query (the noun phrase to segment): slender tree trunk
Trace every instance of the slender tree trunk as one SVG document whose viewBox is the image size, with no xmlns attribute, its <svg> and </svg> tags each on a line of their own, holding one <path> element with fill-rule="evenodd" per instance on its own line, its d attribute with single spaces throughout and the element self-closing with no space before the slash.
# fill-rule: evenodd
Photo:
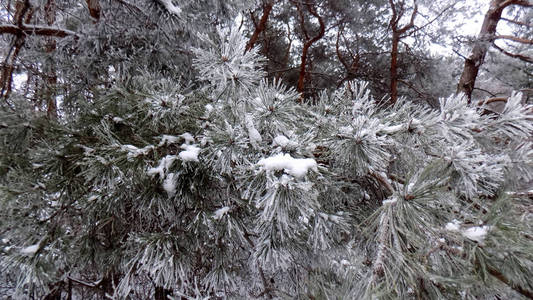
<svg viewBox="0 0 533 300">
<path fill-rule="evenodd" d="M 392 44 L 391 54 L 390 75 L 390 98 L 391 96 L 390 103 L 396 103 L 398 96 L 398 72 L 397 68 L 398 58 L 398 48 L 400 39 L 400 35 L 393 31 Z"/>
<path fill-rule="evenodd" d="M 478 75 L 480 67 L 484 62 L 489 46 L 494 40 L 497 25 L 502 15 L 503 9 L 508 5 L 504 5 L 509 0 L 492 0 L 489 9 L 485 15 L 483 23 L 476 42 L 469 57 L 465 59 L 464 68 L 457 87 L 457 94 L 462 93 L 466 96 L 468 102 L 470 103 L 476 79 Z"/>
<path fill-rule="evenodd" d="M 19 54 L 25 42 L 25 34 L 21 33 L 17 33 L 13 40 L 11 48 L 6 55 L 3 63 L 2 64 L 2 71 L 0 75 L 0 96 L 5 99 L 9 98 L 12 89 L 13 75 L 15 68 L 15 64 Z M 15 5 L 15 13 L 13 21 L 13 24 L 20 28 L 25 23 L 30 23 L 33 13 L 29 0 L 24 0 L 22 1 L 17 1 Z"/>
<path fill-rule="evenodd" d="M 406 35 L 409 31 L 413 29 L 415 25 L 414 23 L 418 12 L 418 8 L 416 0 L 413 0 L 413 10 L 411 14 L 409 23 L 403 26 L 399 26 L 400 21 L 405 12 L 405 10 L 402 1 L 398 7 L 394 0 L 389 0 L 389 4 L 391 8 L 392 14 L 390 21 L 390 25 L 392 33 L 391 58 L 390 69 L 390 103 L 393 104 L 397 101 L 398 95 L 398 71 L 397 67 L 398 63 L 399 43 Z"/>
<path fill-rule="evenodd" d="M 47 117 L 55 119 L 57 118 L 57 105 L 55 97 L 56 95 L 57 75 L 56 75 L 54 63 L 52 59 L 47 63 L 48 65 L 48 69 L 45 76 L 46 76 L 45 81 L 48 85 L 44 89 L 44 99 L 46 100 L 47 108 Z M 57 8 L 55 0 L 48 0 L 44 8 L 45 10 L 45 17 L 47 25 L 50 26 L 54 24 L 56 19 L 56 12 Z M 48 54 L 56 50 L 56 42 L 54 37 L 47 37 L 46 40 L 45 50 Z"/>
<path fill-rule="evenodd" d="M 307 8 L 311 15 L 317 18 L 320 26 L 319 32 L 316 36 L 311 39 L 306 41 L 303 46 L 301 57 L 301 61 L 299 77 L 297 87 L 298 92 L 303 93 L 304 89 L 306 70 L 307 59 L 309 47 L 313 46 L 311 45 L 323 37 L 325 33 L 325 25 L 322 18 L 316 11 L 308 1 L 306 3 Z M 305 32 L 304 22 L 302 18 L 301 23 L 302 28 Z M 300 97 L 300 102 L 302 99 Z"/>
<path fill-rule="evenodd" d="M 263 14 L 259 22 L 255 27 L 255 29 L 249 41 L 246 46 L 245 51 L 246 52 L 252 49 L 255 44 L 257 41 L 260 33 L 265 30 L 267 21 L 271 11 L 273 7 L 274 2 L 270 0 L 267 0 L 267 2 L 263 4 Z"/>
</svg>

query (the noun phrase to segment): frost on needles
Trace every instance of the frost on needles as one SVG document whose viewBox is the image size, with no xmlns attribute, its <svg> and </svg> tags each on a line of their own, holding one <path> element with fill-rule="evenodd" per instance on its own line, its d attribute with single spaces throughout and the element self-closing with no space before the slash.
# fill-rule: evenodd
<svg viewBox="0 0 533 300">
<path fill-rule="evenodd" d="M 263 80 L 264 73 L 257 47 L 245 52 L 246 41 L 236 29 L 220 29 L 215 37 L 202 36 L 203 45 L 194 51 L 200 76 L 195 87 L 184 86 L 156 74 L 143 73 L 125 82 L 120 81 L 85 107 L 87 113 L 73 114 L 68 121 L 45 125 L 34 112 L 27 111 L 27 126 L 10 115 L 2 116 L 8 129 L 1 129 L 2 151 L 16 164 L 1 175 L 1 210 L 12 212 L 0 221 L 1 234 L 0 266 L 15 278 L 21 295 L 32 288 L 45 295 L 54 285 L 70 281 L 97 286 L 109 285 L 108 296 L 142 298 L 143 292 L 161 288 L 176 297 L 201 298 L 253 298 L 434 299 L 488 298 L 496 293 L 513 299 L 533 291 L 532 249 L 531 198 L 521 188 L 533 179 L 532 106 L 522 105 L 518 93 L 510 97 L 501 113 L 484 114 L 484 106 L 469 104 L 458 95 L 441 100 L 437 110 L 405 99 L 389 107 L 372 97 L 366 82 L 350 82 L 334 91 L 324 91 L 316 104 L 299 104 L 299 94 L 280 83 Z M 29 141 L 14 151 L 5 141 L 39 130 L 45 135 L 25 135 Z M 174 14 L 170 1 L 163 2 Z"/>
</svg>

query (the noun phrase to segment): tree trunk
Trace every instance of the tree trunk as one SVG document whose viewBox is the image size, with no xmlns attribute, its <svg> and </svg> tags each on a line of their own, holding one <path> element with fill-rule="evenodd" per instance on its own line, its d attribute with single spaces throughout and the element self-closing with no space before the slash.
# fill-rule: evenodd
<svg viewBox="0 0 533 300">
<path fill-rule="evenodd" d="M 269 15 L 273 7 L 274 2 L 270 0 L 266 0 L 268 1 L 263 5 L 263 14 L 259 22 L 260 23 L 255 26 L 255 29 L 252 35 L 252 36 L 246 46 L 245 51 L 246 52 L 252 49 L 255 44 L 256 43 L 260 33 L 265 30 Z"/>
<path fill-rule="evenodd" d="M 508 0 L 492 0 L 489 9 L 485 15 L 483 23 L 476 42 L 470 56 L 465 61 L 464 68 L 458 84 L 456 94 L 462 93 L 466 96 L 468 103 L 470 103 L 477 76 L 478 76 L 479 70 L 485 59 L 489 46 L 494 40 L 497 25 L 501 17 L 503 10 L 507 5 L 501 5 Z"/>
<path fill-rule="evenodd" d="M 398 51 L 398 47 L 400 39 L 400 35 L 393 31 L 392 44 L 391 54 L 390 77 L 390 101 L 393 105 L 397 101 L 398 95 L 398 76 L 397 71 Z"/>
<path fill-rule="evenodd" d="M 15 64 L 22 47 L 25 42 L 25 34 L 17 32 L 16 36 L 13 39 L 12 47 L 11 48 L 6 55 L 2 67 L 2 71 L 0 75 L 0 83 L 1 85 L 0 96 L 5 99 L 9 98 L 11 92 L 13 79 L 13 73 L 15 69 Z M 30 23 L 33 13 L 29 0 L 25 0 L 23 1 L 17 1 L 15 5 L 15 14 L 13 20 L 13 24 L 17 27 L 22 27 L 24 23 Z"/>
<path fill-rule="evenodd" d="M 57 119 L 57 105 L 55 97 L 56 93 L 57 77 L 54 66 L 54 63 L 52 59 L 48 63 L 48 69 L 45 73 L 46 75 L 45 81 L 48 85 L 44 89 L 44 99 L 46 100 L 47 110 L 47 116 L 53 119 Z M 48 0 L 44 8 L 45 10 L 45 17 L 47 25 L 50 26 L 54 24 L 56 19 L 56 12 L 57 8 L 55 0 Z M 45 50 L 48 54 L 56 50 L 56 42 L 54 37 L 47 37 L 46 40 Z"/>
<path fill-rule="evenodd" d="M 308 1 L 306 3 L 307 8 L 311 15 L 317 18 L 320 26 L 319 32 L 316 36 L 311 39 L 306 41 L 303 46 L 301 58 L 301 61 L 299 77 L 297 85 L 297 91 L 303 95 L 304 88 L 305 82 L 306 68 L 308 51 L 311 45 L 323 37 L 325 33 L 325 25 L 322 18 L 312 6 Z M 306 31 L 303 19 L 301 21 L 302 30 Z M 301 95 L 300 102 L 303 100 Z"/>
</svg>

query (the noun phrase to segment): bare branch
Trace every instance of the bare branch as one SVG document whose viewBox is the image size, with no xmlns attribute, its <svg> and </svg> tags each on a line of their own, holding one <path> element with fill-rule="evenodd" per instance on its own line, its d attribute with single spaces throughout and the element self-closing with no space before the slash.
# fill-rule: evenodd
<svg viewBox="0 0 533 300">
<path fill-rule="evenodd" d="M 518 37 L 510 35 L 498 35 L 493 38 L 495 39 L 504 39 L 509 40 L 520 43 L 525 44 L 533 45 L 533 40 Z"/>
<path fill-rule="evenodd" d="M 531 57 L 515 53 L 513 53 L 509 52 L 495 44 L 496 43 L 493 43 L 492 46 L 502 53 L 510 57 L 515 58 L 516 58 L 525 62 L 532 63 L 533 63 L 533 58 Z"/>
<path fill-rule="evenodd" d="M 2 24 L 0 27 L 0 34 L 13 34 L 18 36 L 27 35 L 36 35 L 56 37 L 61 37 L 61 38 L 69 36 L 78 36 L 75 32 L 68 30 L 59 28 L 44 26 L 23 24 L 23 26 L 18 26 L 6 24 Z"/>
<path fill-rule="evenodd" d="M 500 19 L 516 25 L 524 26 L 528 27 L 528 28 L 533 26 L 533 24 L 519 21 L 512 19 L 510 19 L 503 17 Z"/>
</svg>

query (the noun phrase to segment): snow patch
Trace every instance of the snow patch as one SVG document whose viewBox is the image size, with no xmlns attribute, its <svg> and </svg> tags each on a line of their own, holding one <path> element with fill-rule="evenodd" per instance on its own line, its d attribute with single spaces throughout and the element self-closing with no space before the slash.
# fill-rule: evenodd
<svg viewBox="0 0 533 300">
<path fill-rule="evenodd" d="M 344 259 L 340 261 L 340 264 L 344 266 L 349 266 L 350 264 L 350 262 L 348 260 Z"/>
<path fill-rule="evenodd" d="M 214 212 L 214 216 L 213 218 L 218 220 L 222 218 L 230 209 L 230 208 L 226 206 L 219 209 Z"/>
<path fill-rule="evenodd" d="M 147 175 L 152 175 L 159 174 L 160 179 L 165 177 L 165 173 L 170 167 L 176 158 L 176 156 L 172 155 L 168 155 L 166 156 L 160 160 L 158 167 L 154 168 L 149 168 L 147 172 L 149 174 Z"/>
<path fill-rule="evenodd" d="M 168 174 L 164 181 L 162 185 L 164 190 L 166 191 L 169 197 L 171 197 L 175 195 L 176 191 L 176 182 L 175 177 L 176 177 L 174 173 L 169 173 L 171 174 Z"/>
<path fill-rule="evenodd" d="M 446 224 L 445 229 L 449 231 L 459 231 L 460 229 L 460 222 L 454 219 L 453 221 Z"/>
<path fill-rule="evenodd" d="M 39 243 L 24 248 L 20 250 L 20 253 L 29 255 L 34 254 L 39 250 Z"/>
<path fill-rule="evenodd" d="M 471 227 L 463 231 L 462 234 L 465 237 L 471 240 L 479 242 L 483 242 L 484 239 L 488 232 L 489 231 L 491 230 L 492 226 L 490 226 L 484 225 L 486 226 L 481 226 Z"/>
<path fill-rule="evenodd" d="M 173 0 L 159 0 L 161 4 L 165 6 L 165 7 L 169 12 L 178 16 L 181 14 L 182 10 L 171 1 Z"/>
<path fill-rule="evenodd" d="M 191 134 L 187 132 L 184 133 L 179 136 L 184 139 L 186 144 L 190 144 L 194 143 L 194 136 Z"/>
<path fill-rule="evenodd" d="M 113 117 L 113 122 L 118 123 L 123 122 L 124 120 L 123 118 L 117 117 Z"/>
<path fill-rule="evenodd" d="M 199 162 L 198 157 L 200 150 L 201 149 L 194 145 L 190 145 L 184 144 L 180 147 L 185 150 L 180 152 L 178 155 L 183 161 L 192 161 Z"/>
<path fill-rule="evenodd" d="M 140 155 L 146 155 L 148 154 L 150 150 L 154 149 L 154 146 L 152 145 L 145 146 L 144 148 L 137 148 L 136 146 L 130 145 L 123 145 L 121 148 L 122 151 L 128 152 L 127 157 L 129 159 L 137 157 Z"/>
<path fill-rule="evenodd" d="M 245 117 L 245 125 L 247 129 L 251 144 L 256 147 L 258 143 L 262 142 L 262 138 L 260 134 L 256 128 L 255 128 L 252 117 L 249 113 Z"/>
<path fill-rule="evenodd" d="M 397 198 L 396 197 L 392 197 L 382 201 L 382 205 L 391 204 L 391 205 L 396 203 L 397 202 Z"/>
<path fill-rule="evenodd" d="M 284 172 L 297 178 L 301 178 L 305 176 L 310 169 L 318 172 L 316 160 L 310 158 L 296 159 L 292 157 L 288 154 L 284 154 L 280 153 L 280 154 L 266 158 L 261 159 L 257 164 L 267 170 L 276 171 L 280 170 L 284 170 Z"/>
<path fill-rule="evenodd" d="M 283 147 L 281 148 L 293 147 L 297 146 L 297 143 L 290 140 L 285 136 L 283 135 L 277 135 L 273 140 L 273 145 Z"/>
</svg>

